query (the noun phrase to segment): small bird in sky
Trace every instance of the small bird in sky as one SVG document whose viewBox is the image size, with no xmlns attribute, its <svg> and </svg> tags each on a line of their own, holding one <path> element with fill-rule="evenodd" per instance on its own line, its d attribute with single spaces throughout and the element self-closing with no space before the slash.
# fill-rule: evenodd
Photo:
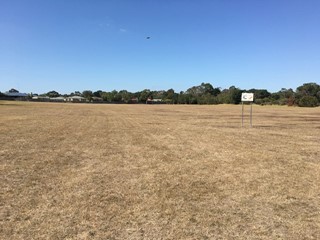
<svg viewBox="0 0 320 240">
<path fill-rule="evenodd" d="M 149 37 L 146 37 L 146 39 L 150 39 L 152 37 L 147 36 Z"/>
</svg>

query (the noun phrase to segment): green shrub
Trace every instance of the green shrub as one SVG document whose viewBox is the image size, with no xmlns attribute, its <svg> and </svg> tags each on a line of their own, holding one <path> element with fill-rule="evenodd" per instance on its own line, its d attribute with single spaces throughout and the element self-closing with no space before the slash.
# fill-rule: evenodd
<svg viewBox="0 0 320 240">
<path fill-rule="evenodd" d="M 318 106 L 318 101 L 316 97 L 310 96 L 303 96 L 299 101 L 298 105 L 301 107 L 314 107 Z"/>
</svg>

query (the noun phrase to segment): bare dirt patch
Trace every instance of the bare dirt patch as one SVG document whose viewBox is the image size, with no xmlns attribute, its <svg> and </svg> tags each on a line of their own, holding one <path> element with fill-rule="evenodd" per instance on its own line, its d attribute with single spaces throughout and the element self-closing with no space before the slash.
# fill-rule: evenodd
<svg viewBox="0 0 320 240">
<path fill-rule="evenodd" d="M 212 106 L 138 105 L 104 105 L 1 102 L 0 107 L 0 162 L 1 166 L 0 239 L 297 239 L 320 239 L 320 119 L 320 108 L 271 107 L 254 106 L 253 128 L 249 128 L 248 117 L 245 122 L 246 128 L 241 128 L 241 106 L 224 105 Z"/>
</svg>

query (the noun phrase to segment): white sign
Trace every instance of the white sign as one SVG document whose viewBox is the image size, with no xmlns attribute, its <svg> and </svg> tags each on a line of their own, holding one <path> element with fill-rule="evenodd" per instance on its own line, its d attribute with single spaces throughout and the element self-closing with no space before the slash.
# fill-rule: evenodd
<svg viewBox="0 0 320 240">
<path fill-rule="evenodd" d="M 241 101 L 246 102 L 253 102 L 254 96 L 254 94 L 252 93 L 242 93 L 241 97 Z"/>
</svg>

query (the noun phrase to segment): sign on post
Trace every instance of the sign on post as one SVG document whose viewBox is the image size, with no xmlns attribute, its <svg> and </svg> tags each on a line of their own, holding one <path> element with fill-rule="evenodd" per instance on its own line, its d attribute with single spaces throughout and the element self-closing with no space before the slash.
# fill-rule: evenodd
<svg viewBox="0 0 320 240">
<path fill-rule="evenodd" d="M 242 93 L 241 100 L 243 102 L 253 102 L 254 96 L 254 94 L 252 93 Z"/>
<path fill-rule="evenodd" d="M 252 127 L 252 103 L 254 99 L 254 93 L 242 93 L 241 97 L 242 107 L 242 127 L 243 127 L 244 111 L 244 102 L 250 102 L 250 127 Z"/>
</svg>

